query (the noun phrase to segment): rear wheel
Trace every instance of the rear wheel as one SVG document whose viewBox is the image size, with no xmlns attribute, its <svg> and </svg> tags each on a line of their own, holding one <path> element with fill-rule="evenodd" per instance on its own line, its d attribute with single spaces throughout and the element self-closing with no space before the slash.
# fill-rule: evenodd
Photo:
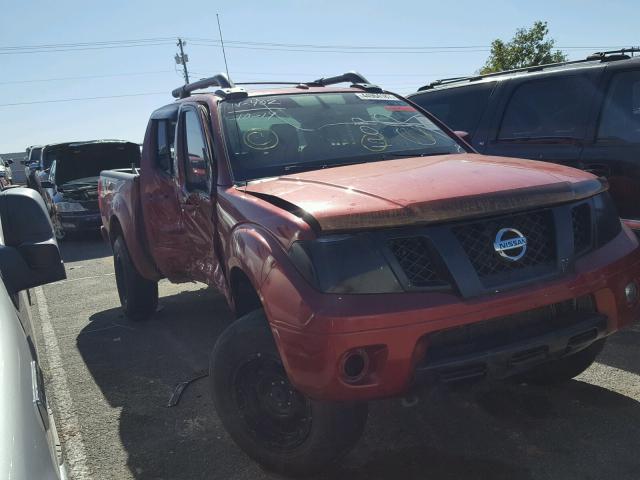
<svg viewBox="0 0 640 480">
<path fill-rule="evenodd" d="M 597 357 L 604 347 L 606 339 L 602 339 L 595 342 L 588 347 L 576 353 L 569 356 L 542 364 L 527 372 L 517 377 L 517 380 L 529 383 L 543 385 L 556 384 L 568 381 L 582 373 L 590 367 L 595 361 Z"/>
<path fill-rule="evenodd" d="M 362 434 L 366 423 L 367 404 L 345 404 L 318 402 L 310 399 L 295 389 L 288 380 L 263 311 L 257 310 L 240 318 L 225 330 L 216 343 L 211 356 L 210 379 L 215 408 L 222 422 L 232 438 L 248 455 L 268 469 L 287 475 L 311 475 L 326 468 L 351 450 Z"/>
<path fill-rule="evenodd" d="M 121 235 L 115 241 L 113 245 L 114 259 L 114 265 L 117 287 L 121 304 L 125 314 L 130 320 L 141 320 L 147 318 L 156 311 L 158 302 L 158 285 L 156 281 L 152 281 L 142 277 L 131 261 L 126 245 Z"/>
</svg>

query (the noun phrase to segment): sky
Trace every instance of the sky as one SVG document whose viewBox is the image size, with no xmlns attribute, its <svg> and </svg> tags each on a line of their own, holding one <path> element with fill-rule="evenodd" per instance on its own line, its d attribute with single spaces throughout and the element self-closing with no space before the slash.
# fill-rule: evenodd
<svg viewBox="0 0 640 480">
<path fill-rule="evenodd" d="M 535 20 L 546 20 L 556 44 L 574 60 L 604 48 L 639 45 L 637 22 L 640 6 L 636 0 L 603 2 L 588 0 L 519 0 L 434 2 L 422 0 L 349 2 L 345 1 L 270 0 L 233 2 L 145 0 L 0 0 L 0 152 L 22 152 L 28 145 L 115 137 L 141 143 L 150 112 L 172 101 L 171 90 L 184 82 L 175 60 L 177 37 L 187 38 L 188 67 L 193 81 L 225 70 L 215 13 L 220 13 L 230 75 L 236 81 L 262 80 L 305 81 L 357 69 L 371 82 L 405 95 L 438 78 L 473 74 L 484 64 L 494 38 L 510 39 L 517 28 L 530 26 Z"/>
</svg>

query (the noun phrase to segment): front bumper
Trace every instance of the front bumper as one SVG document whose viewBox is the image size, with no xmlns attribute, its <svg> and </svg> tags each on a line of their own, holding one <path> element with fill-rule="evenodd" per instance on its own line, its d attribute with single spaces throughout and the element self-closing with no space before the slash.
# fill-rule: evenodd
<svg viewBox="0 0 640 480">
<path fill-rule="evenodd" d="M 474 378 L 487 377 L 502 379 L 525 372 L 535 366 L 547 361 L 560 359 L 576 353 L 608 335 L 608 319 L 602 314 L 592 314 L 577 324 L 525 340 L 471 354 L 451 357 L 444 360 L 418 365 L 415 370 L 414 384 L 422 384 L 440 381 L 445 383 Z"/>
<path fill-rule="evenodd" d="M 286 262 L 278 262 L 268 274 L 260 290 L 276 342 L 289 378 L 299 390 L 314 399 L 330 401 L 361 401 L 405 394 L 416 381 L 427 381 L 454 367 L 472 366 L 483 358 L 485 374 L 503 377 L 522 371 L 538 363 L 575 352 L 631 323 L 640 317 L 640 303 L 628 304 L 624 292 L 625 286 L 632 281 L 640 282 L 640 250 L 633 234 L 626 228 L 618 237 L 604 247 L 578 260 L 574 272 L 561 278 L 533 284 L 513 290 L 470 299 L 462 299 L 452 294 L 436 293 L 414 293 L 371 295 L 333 295 L 321 294 L 309 288 L 294 270 L 287 270 Z M 425 366 L 423 362 L 429 351 L 428 338 L 431 333 L 501 318 L 578 298 L 592 296 L 596 313 L 586 314 L 565 331 L 561 327 L 540 337 L 534 336 L 496 348 L 474 353 L 473 357 L 450 358 L 444 363 Z M 362 379 L 353 383 L 345 382 L 343 374 L 346 353 L 359 349 L 367 351 L 369 360 L 369 373 Z"/>
<path fill-rule="evenodd" d="M 97 231 L 103 223 L 99 212 L 81 212 L 77 213 L 62 213 L 58 215 L 63 229 L 67 231 L 77 232 L 80 231 Z"/>
</svg>

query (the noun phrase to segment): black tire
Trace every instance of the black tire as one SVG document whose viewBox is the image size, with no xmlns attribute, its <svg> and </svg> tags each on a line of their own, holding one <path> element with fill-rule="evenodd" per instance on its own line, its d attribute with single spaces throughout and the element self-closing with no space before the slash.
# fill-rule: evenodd
<svg viewBox="0 0 640 480">
<path fill-rule="evenodd" d="M 314 474 L 327 468 L 349 452 L 361 437 L 366 423 L 368 409 L 366 404 L 343 404 L 314 401 L 297 392 L 287 379 L 264 312 L 260 309 L 247 314 L 229 326 L 218 339 L 212 352 L 210 366 L 210 383 L 215 408 L 224 426 L 237 445 L 253 459 L 267 469 L 289 476 L 305 476 Z"/>
<path fill-rule="evenodd" d="M 130 319 L 136 321 L 146 319 L 156 311 L 158 302 L 158 285 L 156 281 L 149 280 L 141 276 L 131 261 L 126 245 L 122 236 L 118 236 L 113 245 L 114 259 L 114 265 L 117 287 L 121 304 L 125 314 Z"/>
<path fill-rule="evenodd" d="M 527 372 L 517 377 L 518 381 L 534 384 L 543 385 L 550 385 L 562 383 L 568 381 L 582 373 L 592 365 L 604 347 L 606 339 L 604 338 L 595 342 L 588 347 L 576 353 L 569 356 L 542 364 Z"/>
</svg>

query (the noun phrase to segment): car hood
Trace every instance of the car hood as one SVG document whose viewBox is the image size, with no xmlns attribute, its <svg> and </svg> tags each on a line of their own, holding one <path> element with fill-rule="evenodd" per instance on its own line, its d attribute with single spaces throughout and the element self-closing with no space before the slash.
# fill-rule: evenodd
<svg viewBox="0 0 640 480">
<path fill-rule="evenodd" d="M 550 163 L 474 154 L 456 154 L 433 157 L 413 157 L 311 171 L 253 182 L 242 188 L 247 192 L 290 210 L 304 218 L 314 227 L 323 231 L 336 231 L 433 223 L 503 213 L 555 204 L 588 197 L 607 189 L 606 183 L 586 172 Z"/>
</svg>

